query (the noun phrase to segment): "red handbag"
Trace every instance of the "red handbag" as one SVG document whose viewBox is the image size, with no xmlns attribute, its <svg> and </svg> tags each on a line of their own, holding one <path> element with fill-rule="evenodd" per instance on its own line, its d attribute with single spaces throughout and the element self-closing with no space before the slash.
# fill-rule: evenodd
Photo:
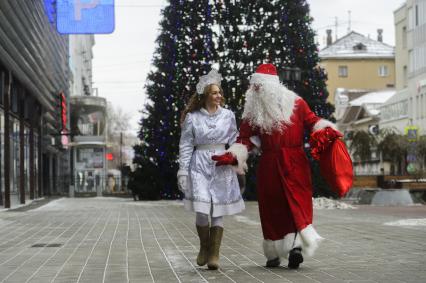
<svg viewBox="0 0 426 283">
<path fill-rule="evenodd" d="M 339 138 L 343 135 L 330 127 L 316 131 L 311 134 L 310 141 L 311 149 L 311 153 L 314 159 L 319 160 L 321 174 L 334 192 L 338 194 L 339 197 L 343 197 L 351 188 L 353 184 L 353 168 L 352 161 L 344 143 Z"/>
</svg>

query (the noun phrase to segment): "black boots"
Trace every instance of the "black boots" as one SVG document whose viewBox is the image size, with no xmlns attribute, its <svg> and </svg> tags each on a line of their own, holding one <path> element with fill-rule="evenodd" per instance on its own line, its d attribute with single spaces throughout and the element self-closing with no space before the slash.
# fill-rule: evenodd
<svg viewBox="0 0 426 283">
<path fill-rule="evenodd" d="M 288 268 L 291 269 L 298 269 L 300 264 L 304 261 L 303 256 L 301 252 L 301 248 L 293 248 L 289 253 L 288 264 Z M 280 259 L 279 257 L 266 261 L 266 267 L 271 268 L 277 267 L 280 266 Z"/>
<path fill-rule="evenodd" d="M 298 269 L 300 264 L 304 261 L 301 251 L 301 248 L 294 248 L 290 251 L 288 261 L 288 268 L 291 269 Z"/>
<path fill-rule="evenodd" d="M 277 267 L 279 266 L 281 262 L 280 263 L 280 259 L 278 256 L 277 258 L 270 260 L 269 259 L 266 263 L 266 267 L 271 268 Z"/>
</svg>

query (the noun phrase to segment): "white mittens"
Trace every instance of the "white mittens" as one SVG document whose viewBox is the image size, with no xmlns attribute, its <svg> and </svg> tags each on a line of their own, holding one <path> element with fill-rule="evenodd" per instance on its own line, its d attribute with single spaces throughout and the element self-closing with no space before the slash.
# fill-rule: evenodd
<svg viewBox="0 0 426 283">
<path fill-rule="evenodd" d="M 187 172 L 182 172 L 180 169 L 177 176 L 178 182 L 178 187 L 181 192 L 185 193 L 186 189 L 187 191 L 188 183 L 188 176 Z"/>
</svg>

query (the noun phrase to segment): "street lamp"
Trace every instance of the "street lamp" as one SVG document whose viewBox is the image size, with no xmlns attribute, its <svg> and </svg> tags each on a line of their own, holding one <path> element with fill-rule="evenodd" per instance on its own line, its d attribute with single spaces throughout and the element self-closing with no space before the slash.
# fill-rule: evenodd
<svg viewBox="0 0 426 283">
<path fill-rule="evenodd" d="M 279 72 L 279 76 L 281 80 L 281 81 L 285 82 L 296 81 L 300 81 L 301 79 L 301 69 L 297 67 L 292 68 L 290 67 L 283 67 Z"/>
</svg>

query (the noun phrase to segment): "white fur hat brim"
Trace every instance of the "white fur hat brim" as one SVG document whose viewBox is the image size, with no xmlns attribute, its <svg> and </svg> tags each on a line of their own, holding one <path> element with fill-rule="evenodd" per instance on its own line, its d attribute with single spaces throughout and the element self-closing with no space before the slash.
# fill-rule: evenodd
<svg viewBox="0 0 426 283">
<path fill-rule="evenodd" d="M 260 73 L 253 73 L 250 79 L 250 84 L 262 84 L 267 83 L 269 84 L 273 83 L 278 84 L 280 83 L 279 78 L 277 75 L 272 75 Z"/>
</svg>

